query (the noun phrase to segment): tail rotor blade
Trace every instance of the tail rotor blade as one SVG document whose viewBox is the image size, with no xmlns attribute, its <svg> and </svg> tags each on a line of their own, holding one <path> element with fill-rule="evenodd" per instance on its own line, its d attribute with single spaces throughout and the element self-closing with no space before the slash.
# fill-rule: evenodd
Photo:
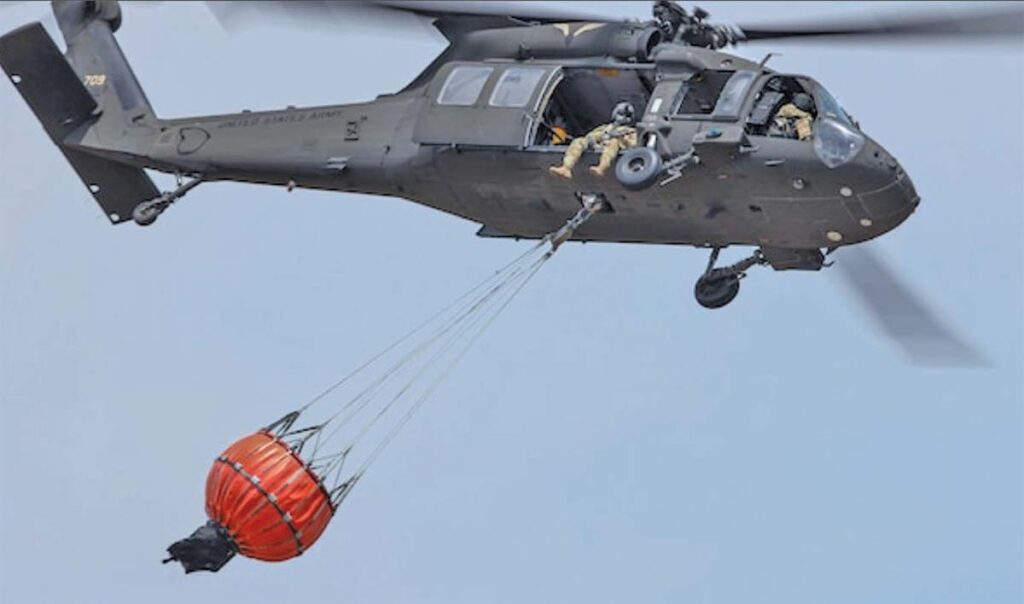
<svg viewBox="0 0 1024 604">
<path fill-rule="evenodd" d="M 987 361 L 970 345 L 961 339 L 930 310 L 920 297 L 903 284 L 881 258 L 863 245 L 844 250 L 836 265 L 864 308 L 882 332 L 896 342 L 913 364 L 928 366 L 953 366 L 970 367 L 987 366 Z"/>
</svg>

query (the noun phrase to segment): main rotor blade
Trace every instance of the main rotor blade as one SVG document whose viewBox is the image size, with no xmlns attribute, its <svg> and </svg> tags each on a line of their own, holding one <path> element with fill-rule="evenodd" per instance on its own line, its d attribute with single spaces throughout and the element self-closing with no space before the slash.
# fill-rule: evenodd
<svg viewBox="0 0 1024 604">
<path fill-rule="evenodd" d="M 1010 8 L 1002 7 L 997 10 L 978 11 L 956 15 L 891 15 L 870 20 L 826 20 L 794 24 L 760 25 L 756 24 L 738 25 L 739 33 L 737 41 L 824 37 L 855 37 L 868 38 L 891 37 L 910 40 L 959 38 L 972 39 L 1024 37 L 1024 5 L 1018 4 Z"/>
<path fill-rule="evenodd" d="M 413 12 L 426 16 L 489 16 L 508 17 L 521 20 L 546 22 L 565 21 L 608 21 L 607 17 L 581 10 L 552 7 L 543 2 L 529 2 L 498 0 L 384 0 L 364 0 L 365 3 L 377 4 L 397 10 Z M 334 4 L 347 4 L 335 0 Z"/>
<path fill-rule="evenodd" d="M 326 0 L 280 0 L 276 1 L 207 1 L 207 5 L 224 28 L 229 29 L 241 27 L 256 21 L 280 21 L 302 26 L 331 27 L 346 26 L 362 28 L 370 27 L 385 30 L 416 24 L 414 17 L 436 18 L 459 17 L 478 20 L 493 19 L 495 26 L 504 22 L 510 27 L 517 22 L 592 21 L 606 21 L 608 19 L 581 11 L 551 8 L 541 3 L 425 0 L 415 1 L 387 0 L 350 0 L 346 1 Z"/>
<path fill-rule="evenodd" d="M 378 3 L 358 0 L 352 2 L 338 3 L 313 0 L 279 1 L 235 1 L 219 0 L 205 3 L 224 30 L 235 31 L 257 23 L 270 23 L 289 26 L 324 28 L 339 28 L 391 30 L 398 28 L 419 25 L 415 15 L 396 10 Z"/>
<path fill-rule="evenodd" d="M 962 340 L 931 311 L 920 298 L 898 279 L 894 273 L 879 256 L 863 245 L 844 249 L 836 261 L 838 267 L 865 309 L 883 332 L 901 346 L 902 350 L 913 364 L 929 366 L 987 366 L 985 359 L 968 344 Z"/>
</svg>

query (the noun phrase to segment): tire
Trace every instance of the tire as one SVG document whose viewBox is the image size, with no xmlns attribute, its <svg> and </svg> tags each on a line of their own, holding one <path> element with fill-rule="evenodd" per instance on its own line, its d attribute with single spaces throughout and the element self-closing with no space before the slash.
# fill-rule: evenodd
<svg viewBox="0 0 1024 604">
<path fill-rule="evenodd" d="M 652 149 L 645 147 L 634 147 L 623 152 L 618 161 L 615 168 L 615 176 L 622 186 L 630 190 L 642 190 L 652 185 L 658 178 L 662 171 L 662 161 L 660 156 Z"/>
<path fill-rule="evenodd" d="M 139 226 L 149 226 L 153 224 L 162 212 L 152 200 L 148 202 L 144 202 L 135 207 L 132 213 L 132 217 L 135 223 Z"/>
<path fill-rule="evenodd" d="M 694 289 L 694 294 L 698 303 L 705 308 L 716 309 L 726 306 L 737 296 L 740 288 L 740 280 L 736 277 L 723 277 L 711 279 L 702 276 L 697 282 Z"/>
</svg>

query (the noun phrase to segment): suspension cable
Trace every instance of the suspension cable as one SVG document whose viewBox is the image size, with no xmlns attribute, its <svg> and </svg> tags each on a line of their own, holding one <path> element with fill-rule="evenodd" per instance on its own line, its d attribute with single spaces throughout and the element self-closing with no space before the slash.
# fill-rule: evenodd
<svg viewBox="0 0 1024 604">
<path fill-rule="evenodd" d="M 376 447 L 353 475 L 357 480 L 383 452 L 413 416 L 423 405 L 451 372 L 458 363 L 501 314 L 552 255 L 550 251 L 536 261 L 522 281 L 472 336 L 466 344 L 416 400 L 399 421 Z"/>
<path fill-rule="evenodd" d="M 321 444 L 325 445 L 343 428 L 371 403 L 387 382 L 413 366 L 414 356 L 422 356 L 428 348 L 434 350 L 420 368 L 391 399 L 364 426 L 351 441 L 352 446 L 365 435 L 440 358 L 475 324 L 477 316 L 486 312 L 489 305 L 496 300 L 500 300 L 500 295 L 505 288 L 509 287 L 529 271 L 535 271 L 536 261 L 527 268 L 520 265 L 509 276 L 493 287 L 432 335 L 430 339 L 424 342 L 393 365 L 391 369 L 368 386 L 341 410 L 349 409 L 349 413 L 328 433 L 321 439 Z M 325 426 L 342 412 L 340 411 L 321 425 Z M 360 401 L 358 405 L 352 406 L 356 400 Z"/>
<path fill-rule="evenodd" d="M 543 239 L 528 250 L 483 280 L 434 314 L 394 341 L 390 345 L 348 374 L 329 386 L 298 409 L 300 413 L 307 410 L 312 406 L 340 387 L 353 377 L 358 374 L 440 317 L 445 314 L 475 292 L 483 287 L 509 269 L 525 259 L 546 243 Z"/>
<path fill-rule="evenodd" d="M 314 467 L 323 484 L 331 485 L 332 501 L 343 498 L 453 371 L 457 365 L 564 242 L 570 239 L 578 228 L 591 217 L 605 208 L 604 200 L 595 194 L 582 197 L 582 208 L 559 229 L 548 234 L 529 249 L 467 291 L 303 405 L 295 415 L 305 411 L 394 351 L 398 359 L 384 368 L 323 422 L 306 429 L 300 447 L 313 438 L 313 450 L 307 466 Z M 380 437 L 355 471 L 342 482 L 343 470 L 350 453 L 377 426 L 398 413 L 396 421 L 387 420 Z M 339 453 L 320 455 L 320 451 L 349 426 L 346 447 Z M 415 335 L 425 333 L 424 339 L 401 350 Z M 538 256 L 536 252 L 546 245 L 551 247 Z"/>
</svg>

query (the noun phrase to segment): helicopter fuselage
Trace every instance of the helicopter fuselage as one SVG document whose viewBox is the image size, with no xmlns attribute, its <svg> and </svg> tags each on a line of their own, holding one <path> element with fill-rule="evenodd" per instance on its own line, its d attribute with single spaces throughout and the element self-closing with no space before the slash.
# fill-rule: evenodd
<svg viewBox="0 0 1024 604">
<path fill-rule="evenodd" d="M 535 238 L 553 230 L 579 207 L 579 194 L 600 194 L 613 210 L 594 218 L 575 235 L 576 240 L 714 246 L 738 244 L 792 249 L 829 248 L 869 240 L 897 226 L 910 215 L 919 200 L 907 174 L 882 147 L 866 136 L 858 154 L 837 167 L 828 167 L 815 152 L 814 143 L 786 137 L 752 135 L 743 124 L 756 102 L 758 86 L 778 76 L 773 72 L 724 53 L 703 50 L 704 60 L 758 71 L 734 118 L 673 115 L 670 100 L 688 80 L 658 68 L 611 62 L 597 67 L 551 62 L 530 62 L 545 75 L 527 106 L 511 111 L 487 107 L 502 74 L 523 64 L 509 61 L 458 63 L 439 72 L 434 83 L 369 103 L 160 121 L 145 152 L 124 150 L 149 168 L 205 175 L 206 180 L 228 180 L 402 197 L 482 224 L 481 235 Z M 599 178 L 580 168 L 569 181 L 550 175 L 547 168 L 560 162 L 566 146 L 550 143 L 541 118 L 569 73 L 585 71 L 590 81 L 643 70 L 651 71 L 653 86 L 638 130 L 641 140 L 653 135 L 667 159 L 696 147 L 699 162 L 686 166 L 675 180 L 637 191 L 624 188 L 611 174 Z M 436 99 L 445 79 L 459 66 L 492 68 L 472 106 L 441 106 Z M 596 163 L 596 150 L 586 153 L 580 166 Z M 595 101 L 607 105 L 612 95 Z"/>
<path fill-rule="evenodd" d="M 574 240 L 689 245 L 718 248 L 730 245 L 758 245 L 774 268 L 821 268 L 821 250 L 866 241 L 896 227 L 912 213 L 919 200 L 912 183 L 894 158 L 862 132 L 824 88 L 807 76 L 778 74 L 762 65 L 718 51 L 662 42 L 657 29 L 639 24 L 550 24 L 466 32 L 405 90 L 366 103 L 166 120 L 156 117 L 113 38 L 111 23 L 75 3 L 55 7 L 68 45 L 68 67 L 42 28 L 27 26 L 4 37 L 4 66 L 112 221 L 148 224 L 187 189 L 151 201 L 149 218 L 140 221 L 138 209 L 157 193 L 140 168 L 155 169 L 205 181 L 226 180 L 400 197 L 480 223 L 480 236 L 538 238 L 558 227 L 579 208 L 581 195 L 598 196 L 607 210 L 576 231 Z M 587 172 L 598 150 L 587 151 L 571 179 L 555 177 L 547 169 L 559 163 L 569 141 L 610 120 L 611 108 L 624 101 L 635 107 L 637 140 L 658 161 L 657 174 L 642 186 L 625 186 L 611 173 L 598 177 Z M 775 123 L 777 110 L 799 92 L 812 96 L 814 136 L 800 141 Z M 47 98 L 53 88 L 63 88 L 67 106 L 51 107 Z M 785 250 L 814 251 L 812 255 L 788 255 Z"/>
</svg>

